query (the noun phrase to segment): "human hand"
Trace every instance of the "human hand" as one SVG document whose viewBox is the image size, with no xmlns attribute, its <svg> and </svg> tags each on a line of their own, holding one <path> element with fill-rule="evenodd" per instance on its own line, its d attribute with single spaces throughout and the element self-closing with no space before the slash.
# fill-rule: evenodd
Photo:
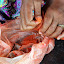
<svg viewBox="0 0 64 64">
<path fill-rule="evenodd" d="M 42 3 L 42 0 L 22 0 L 21 12 L 20 12 L 20 17 L 21 17 L 21 29 L 23 32 L 24 30 L 29 30 L 35 28 L 39 24 L 41 23 L 42 20 L 42 17 L 41 17 L 41 3 Z M 35 17 L 36 20 L 35 21 L 33 19 Z M 34 13 L 32 12 L 35 11 Z M 35 13 L 35 14 L 34 14 Z"/>
<path fill-rule="evenodd" d="M 20 56 L 13 58 L 7 58 L 3 57 L 0 55 L 1 56 L 0 59 L 0 64 L 26 64 L 24 63 L 31 64 L 31 63 L 34 64 L 32 63 L 39 64 L 41 62 L 45 55 L 46 54 L 48 54 L 54 47 L 54 39 L 50 39 L 47 37 L 42 38 L 42 41 L 40 37 L 40 39 L 37 37 L 39 41 L 37 42 L 39 43 L 33 44 L 32 48 L 31 46 L 31 51 L 29 53 L 25 53 L 22 55 L 20 55 L 17 53 L 21 51 L 15 51 L 17 55 L 18 54 Z M 1 54 L 2 50 L 4 51 L 4 55 L 6 51 L 9 51 L 5 54 L 8 54 L 12 48 L 12 47 L 14 43 L 18 41 L 20 39 L 24 40 L 22 39 L 28 35 L 32 34 L 39 35 L 32 32 L 23 32 L 19 29 L 20 21 L 17 21 L 20 19 L 15 19 L 17 20 L 9 20 L 11 21 L 6 23 L 2 25 L 1 26 L 0 30 L 1 28 L 1 35 L 0 33 L 2 41 L 1 39 L 0 41 L 0 45 L 5 48 L 5 50 L 5 51 L 1 48 L 0 51 Z M 5 47 L 4 44 L 10 44 L 9 45 L 8 47 L 8 45 Z M 37 60 L 38 60 L 38 62 L 34 62 Z M 9 48 L 10 46 L 11 48 Z"/>
<path fill-rule="evenodd" d="M 42 27 L 39 32 L 42 33 L 42 34 L 52 38 L 55 38 L 61 34 L 64 29 L 64 28 L 63 28 L 58 25 L 64 25 L 64 11 L 63 13 L 64 9 L 64 2 L 59 2 L 61 1 L 57 0 L 55 1 L 54 1 L 50 7 L 48 9 L 45 14 L 44 18 L 44 22 Z M 57 3 L 58 3 L 58 4 L 57 5 Z"/>
<path fill-rule="evenodd" d="M 41 62 L 45 55 L 46 54 L 52 50 L 53 47 L 54 49 L 54 39 L 50 39 L 47 37 L 45 37 L 41 43 L 35 44 L 33 45 L 31 51 L 28 53 L 26 53 L 17 57 L 13 58 L 9 59 L 11 58 L 8 58 L 0 57 L 0 63 L 5 64 L 12 64 L 10 63 L 15 64 L 39 64 Z M 49 45 L 50 44 L 52 45 Z M 2 61 L 2 59 L 3 59 L 3 60 Z M 36 62 L 36 60 L 37 60 L 37 61 Z"/>
</svg>

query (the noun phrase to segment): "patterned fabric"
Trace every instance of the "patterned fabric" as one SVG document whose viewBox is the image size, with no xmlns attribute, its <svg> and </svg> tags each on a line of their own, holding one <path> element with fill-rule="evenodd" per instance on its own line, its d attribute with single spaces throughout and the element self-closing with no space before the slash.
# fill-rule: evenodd
<svg viewBox="0 0 64 64">
<path fill-rule="evenodd" d="M 22 1 L 20 0 L 8 0 L 6 4 L 7 5 L 3 5 L 1 6 L 0 4 L 0 10 L 2 11 L 9 17 L 15 18 L 16 16 L 20 16 L 20 9 Z M 1 4 L 4 3 L 5 3 L 4 0 L 3 1 L 3 3 L 1 0 Z"/>
<path fill-rule="evenodd" d="M 7 5 L 7 0 L 0 0 L 0 7 L 4 7 L 2 6 Z"/>
<path fill-rule="evenodd" d="M 20 9 L 22 2 L 22 0 L 0 0 L 0 11 L 2 11 L 9 17 L 15 18 L 16 17 L 20 16 Z M 46 2 L 42 1 L 42 7 L 46 4 L 44 3 Z M 34 14 L 34 11 L 33 12 Z"/>
</svg>

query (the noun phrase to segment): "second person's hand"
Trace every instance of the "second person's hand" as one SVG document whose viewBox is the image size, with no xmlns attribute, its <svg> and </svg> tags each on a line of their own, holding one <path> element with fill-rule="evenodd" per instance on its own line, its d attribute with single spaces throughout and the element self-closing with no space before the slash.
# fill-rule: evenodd
<svg viewBox="0 0 64 64">
<path fill-rule="evenodd" d="M 55 38 L 59 36 L 62 32 L 64 29 L 64 28 L 59 25 L 64 25 L 64 11 L 63 13 L 64 9 L 64 0 L 53 0 L 53 2 L 49 8 L 47 10 L 44 17 L 44 22 L 42 27 L 39 32 L 46 36 L 53 38 Z"/>
</svg>

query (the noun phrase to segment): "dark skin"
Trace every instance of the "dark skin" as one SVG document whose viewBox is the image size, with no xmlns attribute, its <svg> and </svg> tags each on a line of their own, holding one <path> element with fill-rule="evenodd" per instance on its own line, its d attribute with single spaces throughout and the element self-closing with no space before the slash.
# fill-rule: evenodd
<svg viewBox="0 0 64 64">
<path fill-rule="evenodd" d="M 44 22 L 41 29 L 40 28 L 40 32 L 41 32 L 45 35 L 49 37 L 54 38 L 61 34 L 64 29 L 64 28 L 63 28 L 59 26 L 56 26 L 59 24 L 64 25 L 64 10 L 63 12 L 64 8 L 64 1 L 63 3 L 59 0 L 55 0 L 57 1 L 53 1 L 53 2 L 49 8 L 47 10 L 44 17 Z M 58 3 L 58 4 L 57 5 L 57 3 Z"/>
<path fill-rule="evenodd" d="M 22 4 L 21 8 L 20 17 L 22 18 L 21 21 L 22 21 L 21 24 L 21 30 L 29 30 L 35 28 L 39 23 L 34 21 L 33 19 L 34 17 L 37 18 L 38 17 L 42 19 L 41 14 L 41 6 L 42 0 L 22 0 Z M 33 15 L 33 10 L 35 10 L 35 15 Z M 37 6 L 38 4 L 38 8 Z"/>
<path fill-rule="evenodd" d="M 55 38 L 59 36 L 62 32 L 64 29 L 64 28 L 63 28 L 57 25 L 59 24 L 64 25 L 64 0 L 53 0 L 52 4 L 50 6 L 47 10 L 44 17 L 44 22 L 40 30 L 39 31 L 40 33 L 51 38 Z M 31 20 L 33 20 L 32 11 L 35 10 L 35 15 L 33 16 L 37 17 L 40 16 L 41 18 L 41 4 L 42 0 L 28 0 L 30 1 L 26 0 L 23 0 L 23 4 L 21 8 L 22 8 L 21 11 L 21 15 L 23 28 L 28 30 L 28 27 L 30 26 L 32 28 L 29 28 L 30 29 L 36 28 L 34 27 L 38 25 L 39 24 L 37 24 L 33 21 Z M 23 8 L 23 12 L 22 10 Z M 26 11 L 25 12 L 25 10 L 26 10 Z M 22 15 L 22 13 L 23 13 L 23 14 Z M 24 22 L 25 22 L 25 23 L 24 24 Z"/>
</svg>

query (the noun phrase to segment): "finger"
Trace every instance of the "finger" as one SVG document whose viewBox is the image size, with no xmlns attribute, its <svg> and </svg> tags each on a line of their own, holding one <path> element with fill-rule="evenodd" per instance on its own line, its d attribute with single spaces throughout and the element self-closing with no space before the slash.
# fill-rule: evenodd
<svg viewBox="0 0 64 64">
<path fill-rule="evenodd" d="M 31 57 L 33 57 L 33 61 L 35 59 L 39 59 L 38 62 L 40 61 L 41 63 L 42 57 L 43 59 L 45 55 L 48 47 L 49 38 L 47 37 L 45 37 L 43 41 L 41 42 L 43 43 L 35 44 L 33 45 L 32 48 L 30 55 L 31 53 Z M 37 63 L 35 64 L 40 64 L 38 63 Z M 38 53 L 39 52 L 41 53 Z"/>
<path fill-rule="evenodd" d="M 0 52 L 0 56 L 3 57 L 7 55 L 11 50 L 11 47 L 7 44 L 1 40 L 0 39 L 0 44 L 1 48 L 2 48 Z M 3 49 L 4 49 L 4 50 L 3 51 Z M 6 53 L 5 54 L 5 52 L 6 52 Z"/>
<path fill-rule="evenodd" d="M 35 16 L 36 22 L 37 22 L 41 23 L 42 21 L 41 10 L 41 8 L 42 0 L 34 0 L 34 4 L 35 12 Z"/>
<path fill-rule="evenodd" d="M 41 8 L 42 0 L 34 0 L 34 4 L 35 10 L 35 17 L 40 16 L 41 16 Z"/>
<path fill-rule="evenodd" d="M 64 41 L 64 31 L 62 34 L 57 37 L 57 40 L 63 39 Z"/>
<path fill-rule="evenodd" d="M 64 29 L 58 26 L 55 32 L 49 37 L 54 38 L 55 38 L 60 35 L 63 30 Z"/>
<path fill-rule="evenodd" d="M 41 42 L 47 45 L 49 44 L 49 38 L 48 37 L 44 37 L 44 40 Z"/>
<path fill-rule="evenodd" d="M 44 48 L 48 47 L 49 42 L 49 38 L 47 37 L 45 37 L 43 41 L 41 41 L 43 42 L 38 44 L 38 48 L 42 49 L 43 51 L 43 47 Z"/>
<path fill-rule="evenodd" d="M 27 64 L 34 64 L 32 63 L 37 64 L 39 64 L 44 57 L 46 53 L 47 49 L 47 46 L 45 46 L 41 43 L 37 44 L 35 44 L 33 45 L 30 53 L 26 54 L 26 56 L 24 56 L 24 58 L 18 62 L 17 63 L 17 64 L 22 63 L 21 64 L 25 63 L 26 64 L 26 61 L 27 63 Z M 46 37 L 43 42 L 45 42 L 47 44 L 49 39 Z M 27 59 L 28 57 L 28 60 L 31 60 L 27 62 Z M 36 63 L 35 60 L 38 60 Z M 38 54 L 38 52 L 39 52 L 39 53 Z M 21 61 L 22 61 L 23 62 L 21 62 Z"/>
<path fill-rule="evenodd" d="M 48 36 L 52 34 L 55 30 L 58 24 L 59 23 L 55 20 L 54 20 L 49 28 L 45 33 L 44 35 Z"/>
<path fill-rule="evenodd" d="M 20 14 L 21 16 L 21 30 L 25 30 L 23 29 L 27 26 L 25 26 L 24 14 L 24 7 L 22 5 Z"/>
<path fill-rule="evenodd" d="M 34 16 L 33 13 L 34 8 L 33 1 L 34 0 L 27 0 L 27 3 L 25 3 L 24 11 L 25 9 L 24 14 L 25 18 L 24 18 L 26 22 L 26 25 L 36 26 L 38 23 L 35 23 L 35 21 L 32 21 Z"/>
<path fill-rule="evenodd" d="M 34 4 L 35 12 L 35 17 L 36 21 L 35 22 L 41 23 L 42 21 L 43 14 L 41 17 L 41 8 L 42 0 L 34 0 Z M 44 12 L 43 11 L 43 13 L 44 13 Z"/>
<path fill-rule="evenodd" d="M 47 11 L 44 17 L 44 22 L 42 28 L 41 27 L 40 32 L 44 33 L 49 27 L 51 24 L 53 19 L 53 15 L 49 13 L 52 13 L 48 11 Z"/>
<path fill-rule="evenodd" d="M 50 39 L 49 42 L 48 49 L 46 53 L 47 54 L 51 52 L 54 48 L 55 44 L 55 40 L 54 39 Z"/>
<path fill-rule="evenodd" d="M 33 0 L 30 0 L 30 2 L 29 3 L 28 2 L 25 2 L 25 4 L 22 5 L 22 7 L 21 7 L 21 18 L 22 18 L 21 20 L 23 21 L 21 22 L 21 29 L 23 32 L 24 30 L 30 30 L 30 29 L 33 29 L 36 26 L 36 23 L 34 21 L 32 21 L 33 20 L 33 17 L 32 17 L 32 8 L 31 9 L 32 5 L 30 5 L 29 3 L 32 3 L 31 1 Z M 30 7 L 27 9 L 28 6 Z M 31 20 L 32 22 L 30 22 Z M 31 24 L 32 26 L 30 26 Z M 28 5 L 29 4 L 29 5 Z"/>
<path fill-rule="evenodd" d="M 21 21 L 22 19 L 21 24 L 21 29 L 22 31 L 26 30 L 33 29 L 34 26 L 27 26 L 26 24 L 25 15 L 24 16 L 25 12 L 24 8 L 26 7 L 22 6 L 21 13 L 21 19 L 22 17 Z"/>
</svg>

